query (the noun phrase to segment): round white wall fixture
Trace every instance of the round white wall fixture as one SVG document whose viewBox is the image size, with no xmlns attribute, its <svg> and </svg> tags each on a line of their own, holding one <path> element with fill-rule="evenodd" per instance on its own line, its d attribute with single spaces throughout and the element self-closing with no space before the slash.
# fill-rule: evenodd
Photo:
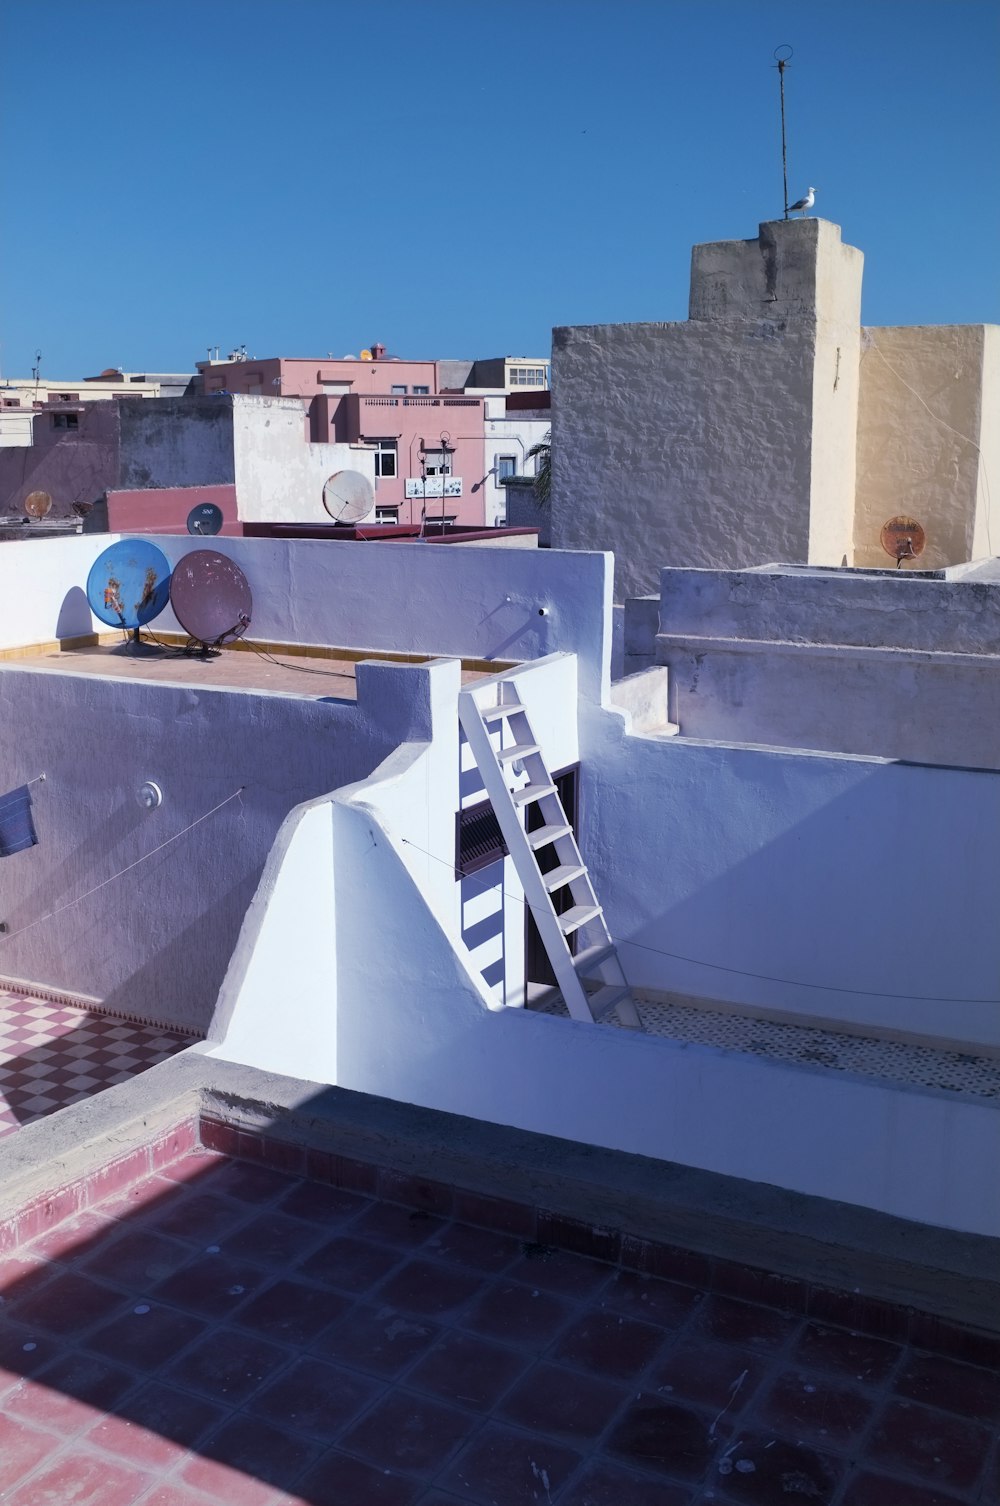
<svg viewBox="0 0 1000 1506">
<path fill-rule="evenodd" d="M 145 781 L 136 792 L 136 797 L 139 805 L 148 810 L 153 810 L 160 806 L 163 798 L 160 786 L 152 781 Z"/>
</svg>

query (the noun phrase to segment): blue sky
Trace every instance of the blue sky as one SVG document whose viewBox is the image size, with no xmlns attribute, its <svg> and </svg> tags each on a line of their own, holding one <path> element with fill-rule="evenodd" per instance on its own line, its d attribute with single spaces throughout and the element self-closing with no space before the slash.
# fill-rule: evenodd
<svg viewBox="0 0 1000 1506">
<path fill-rule="evenodd" d="M 114 365 L 134 370 L 189 369 L 211 343 L 263 355 L 347 354 L 378 339 L 404 357 L 547 353 L 553 324 L 685 319 L 691 244 L 754 235 L 758 221 L 782 216 L 775 45 L 795 47 L 787 82 L 791 198 L 818 184 L 817 208 L 866 254 L 864 319 L 872 324 L 1000 321 L 1000 196 L 998 189 L 1000 6 L 986 0 L 503 0 L 49 0 L 0 6 L 0 121 L 5 147 L 2 373 L 26 376 L 39 347 L 44 376 L 77 377 Z"/>
</svg>

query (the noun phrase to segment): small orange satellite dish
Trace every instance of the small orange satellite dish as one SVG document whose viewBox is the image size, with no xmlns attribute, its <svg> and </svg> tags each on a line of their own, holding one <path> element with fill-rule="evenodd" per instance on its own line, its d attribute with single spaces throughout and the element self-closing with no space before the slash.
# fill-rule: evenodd
<svg viewBox="0 0 1000 1506">
<path fill-rule="evenodd" d="M 898 564 L 909 558 L 915 558 L 921 554 L 926 544 L 926 535 L 923 526 L 917 521 L 904 515 L 899 515 L 887 521 L 882 527 L 880 535 L 881 544 L 886 553 L 895 558 Z"/>
<path fill-rule="evenodd" d="M 52 506 L 52 496 L 44 490 L 37 490 L 31 492 L 24 500 L 24 509 L 27 515 L 35 519 L 41 519 L 48 514 Z"/>
<path fill-rule="evenodd" d="M 371 361 L 373 358 L 372 353 L 370 349 L 363 349 L 360 353 L 360 359 L 363 361 Z"/>
</svg>

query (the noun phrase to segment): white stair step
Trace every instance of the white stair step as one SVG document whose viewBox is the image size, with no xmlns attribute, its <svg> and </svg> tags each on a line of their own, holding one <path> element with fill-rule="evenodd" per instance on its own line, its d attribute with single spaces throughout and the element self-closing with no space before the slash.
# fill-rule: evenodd
<svg viewBox="0 0 1000 1506">
<path fill-rule="evenodd" d="M 557 916 L 558 925 L 564 936 L 568 936 L 589 922 L 601 916 L 602 912 L 601 906 L 596 904 L 575 905 L 567 911 Z"/>
<path fill-rule="evenodd" d="M 571 835 L 573 829 L 567 824 L 560 824 L 548 824 L 526 833 L 528 845 L 535 851 L 565 836 Z"/>
<path fill-rule="evenodd" d="M 581 864 L 565 864 L 542 874 L 546 890 L 551 893 L 567 884 L 571 881 L 586 874 L 586 867 Z"/>
<path fill-rule="evenodd" d="M 505 702 L 481 711 L 481 718 L 487 726 L 502 722 L 511 716 L 524 711 L 523 705 L 518 702 Z"/>
<path fill-rule="evenodd" d="M 630 997 L 630 988 L 626 985 L 612 984 L 587 997 L 596 1022 L 600 1022 L 604 1020 L 624 1001 Z"/>
<path fill-rule="evenodd" d="M 598 967 L 604 962 L 616 957 L 616 948 L 614 943 L 596 945 L 577 953 L 574 958 L 574 965 L 577 973 L 582 981 L 587 981 L 587 974 L 590 970 Z"/>
<path fill-rule="evenodd" d="M 540 752 L 538 745 L 531 743 L 515 744 L 498 751 L 497 757 L 501 765 L 524 759 Z"/>
<path fill-rule="evenodd" d="M 547 796 L 556 794 L 555 786 L 551 784 L 529 784 L 511 794 L 511 799 L 516 806 L 520 807 L 541 799 Z"/>
</svg>

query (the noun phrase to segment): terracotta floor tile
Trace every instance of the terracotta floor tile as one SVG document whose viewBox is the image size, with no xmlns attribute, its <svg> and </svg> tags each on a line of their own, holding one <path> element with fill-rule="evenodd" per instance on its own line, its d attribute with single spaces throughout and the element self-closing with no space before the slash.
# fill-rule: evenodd
<svg viewBox="0 0 1000 1506">
<path fill-rule="evenodd" d="M 4 1371 L 26 1376 L 32 1376 L 64 1352 L 64 1342 L 56 1336 L 23 1325 L 5 1317 L 0 1329 L 0 1366 Z"/>
<path fill-rule="evenodd" d="M 574 1310 L 569 1304 L 536 1288 L 527 1287 L 519 1283 L 499 1282 L 488 1289 L 463 1317 L 463 1326 L 484 1336 L 527 1347 L 536 1354 L 548 1347 L 554 1337 L 566 1324 Z"/>
<path fill-rule="evenodd" d="M 641 1321 L 674 1329 L 680 1328 L 702 1300 L 702 1294 L 693 1288 L 627 1270 L 618 1270 L 601 1295 L 602 1305 Z"/>
<path fill-rule="evenodd" d="M 263 1336 L 294 1345 L 307 1343 L 344 1313 L 350 1305 L 350 1298 L 320 1286 L 292 1280 L 279 1280 L 258 1293 L 242 1306 L 234 1316 L 234 1322 Z"/>
<path fill-rule="evenodd" d="M 432 1348 L 409 1373 L 406 1383 L 409 1388 L 428 1392 L 466 1408 L 487 1409 L 493 1406 L 524 1370 L 530 1359 L 524 1352 L 502 1346 L 468 1333 L 445 1331 Z"/>
<path fill-rule="evenodd" d="M 58 1443 L 53 1434 L 40 1431 L 15 1418 L 0 1414 L 0 1489 L 9 1490 L 33 1470 L 50 1455 Z"/>
<path fill-rule="evenodd" d="M 498 1417 L 536 1433 L 556 1436 L 573 1445 L 586 1446 L 604 1431 L 632 1393 L 623 1386 L 597 1377 L 546 1363 L 535 1365 L 507 1394 L 497 1410 Z"/>
<path fill-rule="evenodd" d="M 808 1502 L 810 1506 L 829 1506 L 844 1474 L 844 1466 L 840 1461 L 800 1444 L 774 1438 L 770 1433 L 740 1434 L 732 1447 L 726 1447 L 718 1456 L 709 1475 L 710 1486 L 723 1492 L 727 1500 L 755 1506 L 775 1506 L 779 1503 Z"/>
<path fill-rule="evenodd" d="M 379 1283 L 404 1257 L 401 1251 L 380 1246 L 350 1235 L 344 1235 L 330 1241 L 300 1263 L 297 1273 L 312 1281 L 324 1282 L 342 1291 L 362 1296 Z"/>
<path fill-rule="evenodd" d="M 103 1415 L 103 1411 L 89 1403 L 33 1380 L 23 1379 L 3 1397 L 2 1408 L 3 1415 L 31 1426 L 46 1430 L 61 1439 L 66 1439 L 86 1431 Z M 3 1459 L 0 1455 L 0 1492 L 3 1487 Z"/>
<path fill-rule="evenodd" d="M 901 1396 L 969 1418 L 991 1423 L 1000 1419 L 1000 1374 L 939 1356 L 910 1352 L 895 1378 L 893 1390 Z"/>
<path fill-rule="evenodd" d="M 254 1335 L 227 1328 L 214 1330 L 167 1369 L 164 1376 L 166 1380 L 230 1406 L 241 1406 L 267 1379 L 276 1375 L 291 1360 L 291 1352 Z"/>
<path fill-rule="evenodd" d="M 332 1451 L 323 1455 L 318 1463 L 309 1468 L 287 1500 L 287 1506 L 412 1506 L 424 1488 L 423 1483 L 380 1466 L 374 1466 L 340 1452 Z"/>
<path fill-rule="evenodd" d="M 385 1377 L 395 1376 L 433 1343 L 440 1331 L 434 1323 L 410 1314 L 405 1315 L 387 1306 L 358 1305 L 340 1322 L 328 1330 L 311 1346 L 314 1354 Z"/>
<path fill-rule="evenodd" d="M 523 1242 L 507 1234 L 453 1222 L 445 1225 L 426 1242 L 425 1250 L 435 1258 L 453 1262 L 481 1272 L 496 1275 L 505 1270 L 522 1254 Z"/>
<path fill-rule="evenodd" d="M 864 1462 L 874 1467 L 911 1475 L 925 1485 L 938 1485 L 951 1490 L 970 1489 L 983 1472 L 991 1442 L 991 1431 L 981 1424 L 969 1422 L 949 1414 L 904 1401 L 895 1401 L 885 1408 L 867 1445 Z"/>
<path fill-rule="evenodd" d="M 813 1372 L 789 1371 L 780 1375 L 752 1412 L 759 1425 L 774 1430 L 783 1436 L 810 1442 L 823 1449 L 847 1449 L 854 1445 L 873 1416 L 872 1398 L 855 1388 L 851 1389 Z"/>
<path fill-rule="evenodd" d="M 926 1488 L 911 1482 L 905 1482 L 882 1475 L 865 1471 L 856 1475 L 849 1484 L 843 1499 L 842 1506 L 959 1506 L 960 1498 L 931 1487 Z M 986 1506 L 990 1506 L 995 1497 L 985 1497 Z"/>
<path fill-rule="evenodd" d="M 306 1434 L 329 1443 L 380 1394 L 382 1387 L 379 1381 L 309 1357 L 296 1360 L 259 1391 L 247 1405 L 247 1411 L 279 1428 Z"/>
<path fill-rule="evenodd" d="M 769 1361 L 766 1355 L 729 1345 L 713 1343 L 700 1338 L 689 1338 L 666 1350 L 653 1369 L 648 1386 L 666 1399 L 694 1403 L 717 1412 L 725 1408 L 730 1419 L 738 1416 L 746 1407 L 767 1371 Z"/>
<path fill-rule="evenodd" d="M 143 1498 L 140 1506 L 206 1506 L 206 1496 L 200 1491 L 196 1491 L 181 1483 L 175 1483 L 171 1481 L 158 1485 L 148 1497 Z M 275 1497 L 272 1491 L 272 1500 L 279 1499 Z"/>
<path fill-rule="evenodd" d="M 395 1390 L 369 1410 L 365 1417 L 345 1433 L 341 1441 L 342 1448 L 381 1468 L 392 1468 L 403 1472 L 430 1475 L 441 1469 L 467 1435 L 469 1428 L 467 1415 L 439 1402 L 401 1390 Z"/>
<path fill-rule="evenodd" d="M 9 1310 L 13 1310 L 11 1304 L 24 1300 L 28 1295 L 59 1275 L 59 1267 L 25 1249 L 0 1256 L 0 1291 Z"/>
<path fill-rule="evenodd" d="M 141 1368 L 146 1372 L 165 1362 L 207 1331 L 207 1325 L 192 1315 L 177 1312 L 165 1307 L 139 1301 L 122 1316 L 106 1325 L 96 1333 L 88 1336 L 87 1347 L 122 1364 Z M 135 1312 L 136 1307 L 149 1308 L 144 1312 Z"/>
<path fill-rule="evenodd" d="M 183 1309 L 216 1321 L 227 1320 L 232 1312 L 246 1302 L 270 1280 L 270 1274 L 244 1260 L 229 1257 L 225 1252 L 202 1254 L 152 1287 L 137 1286 L 154 1301 Z"/>
<path fill-rule="evenodd" d="M 224 1242 L 224 1252 L 231 1258 L 236 1258 L 260 1266 L 280 1265 L 287 1268 L 305 1258 L 328 1239 L 330 1233 L 319 1219 L 315 1222 L 294 1218 L 276 1209 L 266 1212 L 227 1236 Z"/>
<path fill-rule="evenodd" d="M 502 1502 L 504 1506 L 538 1506 L 555 1497 L 579 1462 L 579 1453 L 553 1441 L 532 1439 L 521 1432 L 490 1423 L 478 1433 L 445 1472 L 438 1483 L 444 1492 L 453 1491 L 460 1499 L 488 1506 Z"/>
<path fill-rule="evenodd" d="M 393 1204 L 374 1202 L 352 1225 L 352 1231 L 362 1238 L 403 1247 L 414 1247 L 423 1244 L 444 1227 L 444 1220 L 419 1209 L 411 1209 Z"/>
<path fill-rule="evenodd" d="M 83 1441 L 87 1445 L 115 1454 L 131 1465 L 149 1471 L 151 1478 L 163 1473 L 187 1454 L 186 1448 L 158 1435 L 156 1431 L 145 1426 L 131 1417 L 108 1414 L 94 1424 Z"/>
<path fill-rule="evenodd" d="M 746 1347 L 775 1349 L 798 1329 L 801 1319 L 777 1313 L 772 1309 L 709 1293 L 700 1303 L 692 1321 L 692 1333 L 700 1333 L 717 1341 Z"/>
<path fill-rule="evenodd" d="M 88 1210 L 77 1215 L 37 1238 L 29 1246 L 31 1254 L 46 1261 L 69 1263 L 82 1255 L 109 1230 L 113 1230 L 113 1222 L 105 1216 Z"/>
<path fill-rule="evenodd" d="M 605 1444 L 605 1451 L 642 1469 L 661 1472 L 676 1480 L 695 1482 L 703 1479 L 718 1448 L 710 1433 L 712 1419 L 710 1415 L 651 1394 L 641 1394 L 628 1407 Z"/>
<path fill-rule="evenodd" d="M 72 1506 L 133 1506 L 154 1481 L 150 1475 L 114 1462 L 106 1456 L 99 1456 L 74 1449 L 71 1456 L 60 1456 L 12 1493 L 5 1506 Z"/>
<path fill-rule="evenodd" d="M 519 1260 L 506 1271 L 507 1278 L 522 1281 L 533 1287 L 539 1287 L 563 1297 L 576 1300 L 593 1299 L 598 1291 L 608 1283 L 614 1269 L 604 1262 L 542 1245 L 529 1244 Z"/>
<path fill-rule="evenodd" d="M 245 1205 L 187 1187 L 175 1188 L 162 1204 L 151 1210 L 144 1222 L 146 1227 L 204 1249 L 211 1244 L 219 1243 L 241 1223 L 247 1221 L 248 1211 Z"/>
<path fill-rule="evenodd" d="M 373 1295 L 373 1299 L 407 1312 L 434 1318 L 455 1314 L 469 1303 L 476 1294 L 484 1291 L 484 1278 L 452 1265 L 417 1258 L 410 1261 L 400 1269 L 392 1273 Z"/>
<path fill-rule="evenodd" d="M 221 1157 L 221 1163 L 214 1175 L 211 1185 L 212 1191 L 260 1208 L 267 1204 L 277 1202 L 289 1195 L 302 1183 L 300 1178 L 272 1167 L 247 1161 L 233 1160 Z"/>
<path fill-rule="evenodd" d="M 302 1180 L 290 1188 L 277 1205 L 283 1214 L 313 1221 L 317 1226 L 328 1230 L 331 1226 L 349 1222 L 372 1205 L 372 1200 L 354 1192 L 321 1183 Z"/>
<path fill-rule="evenodd" d="M 813 1368 L 825 1370 L 875 1386 L 885 1379 L 897 1362 L 902 1351 L 901 1346 L 890 1341 L 811 1322 L 806 1324 L 790 1355 L 793 1362 Z"/>
<path fill-rule="evenodd" d="M 72 1272 L 65 1272 L 24 1300 L 16 1304 L 15 1312 L 18 1323 L 62 1337 L 78 1334 L 123 1308 L 125 1300 L 121 1291 Z"/>
<path fill-rule="evenodd" d="M 322 1445 L 300 1435 L 293 1435 L 258 1418 L 239 1413 L 232 1416 L 199 1445 L 198 1454 L 202 1461 L 224 1465 L 249 1477 L 256 1482 L 289 1490 L 305 1468 L 314 1462 L 322 1451 Z M 198 1484 L 197 1472 L 192 1463 L 180 1470 L 184 1479 L 193 1484 Z M 222 1499 L 228 1505 L 228 1497 L 223 1494 Z"/>
<path fill-rule="evenodd" d="M 195 1395 L 159 1380 L 152 1380 L 130 1395 L 125 1403 L 120 1403 L 117 1410 L 120 1417 L 129 1419 L 160 1438 L 185 1449 L 195 1449 L 210 1430 L 222 1423 L 226 1415 L 226 1408 L 207 1402 L 204 1397 Z M 98 1441 L 96 1430 L 93 1437 Z M 103 1447 L 111 1446 L 102 1442 Z"/>
<path fill-rule="evenodd" d="M 181 1467 L 177 1484 L 183 1482 L 203 1493 L 199 1506 L 204 1502 L 213 1506 L 276 1506 L 284 1493 L 273 1486 L 246 1474 L 242 1469 L 203 1455 L 195 1455 L 189 1462 Z"/>
<path fill-rule="evenodd" d="M 659 1329 L 612 1312 L 591 1309 L 569 1327 L 554 1346 L 553 1357 L 565 1363 L 576 1364 L 605 1376 L 631 1380 L 640 1375 L 661 1349 L 664 1333 Z"/>
<path fill-rule="evenodd" d="M 560 1506 L 689 1506 L 691 1495 L 687 1486 L 673 1485 L 606 1460 L 599 1460 L 587 1468 L 581 1476 L 560 1499 Z"/>
<path fill-rule="evenodd" d="M 180 1266 L 191 1260 L 191 1248 L 179 1241 L 174 1241 L 152 1231 L 139 1228 L 120 1230 L 115 1238 L 105 1240 L 81 1262 L 81 1269 L 115 1286 L 146 1290 L 163 1280 Z"/>
</svg>

